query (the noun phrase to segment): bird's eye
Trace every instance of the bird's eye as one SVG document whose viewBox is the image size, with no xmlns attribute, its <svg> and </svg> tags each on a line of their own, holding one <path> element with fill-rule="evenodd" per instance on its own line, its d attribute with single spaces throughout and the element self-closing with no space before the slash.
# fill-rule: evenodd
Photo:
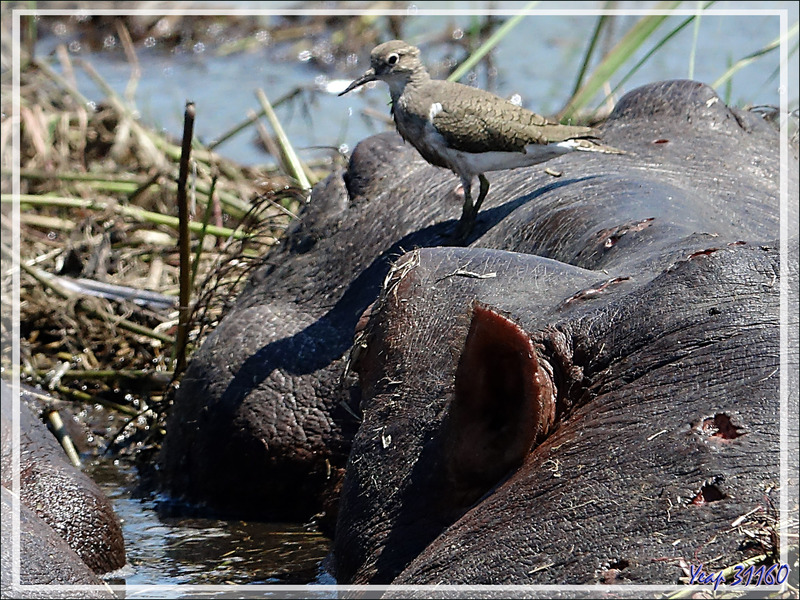
<svg viewBox="0 0 800 600">
<path fill-rule="evenodd" d="M 398 54 L 395 53 L 391 54 L 387 57 L 387 63 L 390 65 L 395 65 L 399 59 L 399 58 Z"/>
</svg>

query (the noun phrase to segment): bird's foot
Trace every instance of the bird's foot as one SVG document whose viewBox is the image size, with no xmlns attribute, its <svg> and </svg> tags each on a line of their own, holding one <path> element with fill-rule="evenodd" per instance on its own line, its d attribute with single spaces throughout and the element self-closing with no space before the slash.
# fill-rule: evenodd
<svg viewBox="0 0 800 600">
<path fill-rule="evenodd" d="M 459 245 L 465 245 L 474 228 L 476 219 L 476 213 L 472 210 L 463 212 L 456 226 L 453 236 L 454 242 Z"/>
</svg>

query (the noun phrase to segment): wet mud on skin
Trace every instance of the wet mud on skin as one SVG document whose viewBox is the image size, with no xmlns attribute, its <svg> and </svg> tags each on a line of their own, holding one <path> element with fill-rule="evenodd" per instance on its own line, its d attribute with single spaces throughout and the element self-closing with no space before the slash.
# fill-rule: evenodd
<svg viewBox="0 0 800 600">
<path fill-rule="evenodd" d="M 124 462 L 100 459 L 86 469 L 108 496 L 121 520 L 126 546 L 128 561 L 125 567 L 105 579 L 111 585 L 158 585 L 283 584 L 334 583 L 320 565 L 328 552 L 329 540 L 317 532 L 314 526 L 292 523 L 268 523 L 179 516 L 188 512 L 186 507 L 172 505 L 160 496 L 141 495 L 136 491 L 138 478 L 134 467 Z"/>
</svg>

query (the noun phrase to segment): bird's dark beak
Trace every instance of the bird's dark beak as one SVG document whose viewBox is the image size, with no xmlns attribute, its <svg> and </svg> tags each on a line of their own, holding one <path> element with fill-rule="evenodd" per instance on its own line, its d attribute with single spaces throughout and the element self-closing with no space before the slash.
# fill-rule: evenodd
<svg viewBox="0 0 800 600">
<path fill-rule="evenodd" d="M 353 81 L 345 90 L 338 94 L 339 97 L 347 93 L 360 86 L 372 81 L 376 81 L 377 79 L 375 72 L 375 70 L 371 68 L 364 73 L 361 77 Z"/>
</svg>

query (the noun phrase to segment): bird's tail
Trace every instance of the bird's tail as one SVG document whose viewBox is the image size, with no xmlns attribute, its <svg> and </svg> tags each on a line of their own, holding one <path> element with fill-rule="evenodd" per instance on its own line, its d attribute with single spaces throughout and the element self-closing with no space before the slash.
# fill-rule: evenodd
<svg viewBox="0 0 800 600">
<path fill-rule="evenodd" d="M 598 152 L 608 154 L 628 154 L 624 151 L 607 145 L 602 144 L 594 139 L 590 138 L 579 138 L 572 141 L 576 142 L 574 149 L 578 151 Z"/>
</svg>

